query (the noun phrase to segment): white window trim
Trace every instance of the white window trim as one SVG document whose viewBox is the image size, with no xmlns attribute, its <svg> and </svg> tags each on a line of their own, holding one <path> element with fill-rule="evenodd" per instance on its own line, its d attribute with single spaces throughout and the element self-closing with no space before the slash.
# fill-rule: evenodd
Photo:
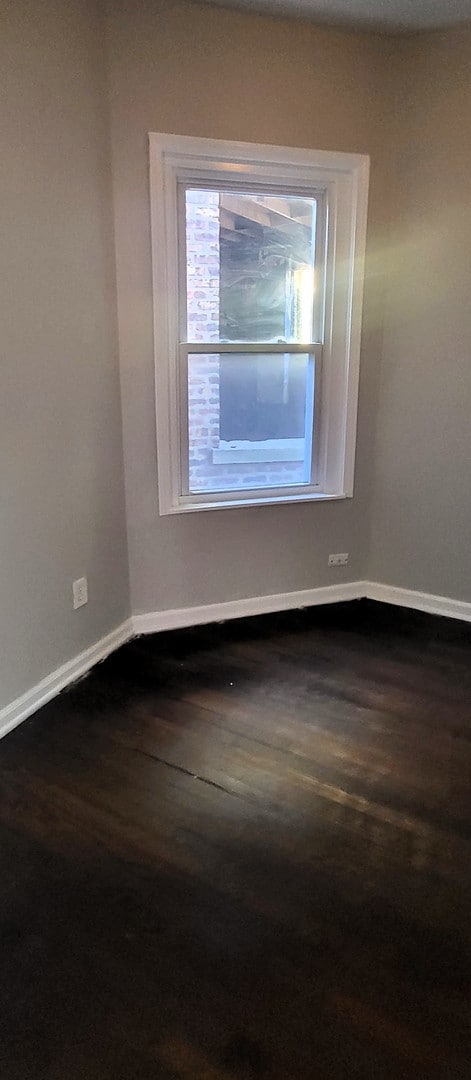
<svg viewBox="0 0 471 1080">
<path fill-rule="evenodd" d="M 300 149 L 151 133 L 149 137 L 153 283 L 159 506 L 161 515 L 240 506 L 346 498 L 353 495 L 357 410 L 369 171 L 369 158 L 364 155 Z M 328 208 L 325 327 L 322 355 L 318 484 L 313 486 L 187 495 L 180 495 L 182 456 L 185 452 L 182 411 L 186 406 L 186 387 L 179 388 L 178 343 L 180 339 L 178 296 L 180 286 L 177 253 L 178 216 L 176 190 L 178 176 L 227 179 L 228 175 L 251 182 L 256 177 L 264 183 L 326 192 Z"/>
</svg>

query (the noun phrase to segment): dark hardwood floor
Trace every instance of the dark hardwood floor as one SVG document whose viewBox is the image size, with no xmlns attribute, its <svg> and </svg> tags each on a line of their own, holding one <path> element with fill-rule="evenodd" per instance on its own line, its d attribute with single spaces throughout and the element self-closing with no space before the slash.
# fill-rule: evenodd
<svg viewBox="0 0 471 1080">
<path fill-rule="evenodd" d="M 266 1080 L 396 1080 L 471 1077 L 470 991 L 471 987 L 471 626 L 363 602 L 141 638 L 129 644 L 0 743 L 1 935 L 0 1080 L 226 1080 L 262 1077 Z"/>
</svg>

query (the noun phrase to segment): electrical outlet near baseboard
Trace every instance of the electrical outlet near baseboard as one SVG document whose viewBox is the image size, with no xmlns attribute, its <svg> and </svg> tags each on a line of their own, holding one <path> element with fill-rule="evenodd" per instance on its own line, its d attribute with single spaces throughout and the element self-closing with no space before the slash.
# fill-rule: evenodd
<svg viewBox="0 0 471 1080">
<path fill-rule="evenodd" d="M 328 567 L 344 566 L 348 565 L 349 559 L 349 553 L 335 553 L 333 554 L 329 554 L 328 559 Z"/>
<path fill-rule="evenodd" d="M 88 585 L 86 576 L 76 580 L 72 583 L 73 601 L 73 609 L 75 610 L 88 603 Z"/>
</svg>

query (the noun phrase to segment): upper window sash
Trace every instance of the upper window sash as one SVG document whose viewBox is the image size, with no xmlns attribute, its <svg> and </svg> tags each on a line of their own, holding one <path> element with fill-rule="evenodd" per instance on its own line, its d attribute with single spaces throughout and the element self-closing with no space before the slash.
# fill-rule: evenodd
<svg viewBox="0 0 471 1080">
<path fill-rule="evenodd" d="M 239 211 L 239 217 L 243 217 L 245 211 L 244 202 L 249 206 L 258 199 L 265 199 L 270 205 L 253 205 L 252 209 L 263 217 L 264 212 L 273 217 L 279 216 L 279 221 L 272 224 L 273 239 L 280 228 L 286 228 L 288 223 L 296 229 L 297 222 L 291 218 L 283 222 L 279 205 L 291 199 L 291 205 L 311 203 L 311 220 L 304 231 L 309 237 L 312 252 L 306 253 L 302 272 L 312 274 L 303 287 L 305 292 L 309 291 L 311 302 L 311 320 L 304 319 L 305 334 L 287 332 L 286 326 L 270 336 L 259 334 L 250 336 L 219 332 L 208 335 L 203 342 L 224 344 L 228 352 L 242 344 L 266 350 L 283 343 L 298 347 L 302 351 L 322 343 L 325 323 L 325 292 L 328 207 L 328 191 L 317 188 L 274 182 L 270 185 L 245 177 L 237 182 L 222 175 L 218 182 L 211 178 L 212 172 L 203 180 L 198 169 L 198 179 L 192 179 L 185 169 L 185 178 L 177 175 L 177 239 L 178 249 L 179 341 L 192 347 L 201 345 L 201 335 L 196 342 L 189 325 L 187 286 L 192 255 L 187 251 L 188 224 L 186 196 L 198 191 L 219 196 L 223 214 Z M 234 231 L 234 237 L 241 235 Z M 221 279 L 220 286 L 222 292 L 223 284 Z"/>
</svg>

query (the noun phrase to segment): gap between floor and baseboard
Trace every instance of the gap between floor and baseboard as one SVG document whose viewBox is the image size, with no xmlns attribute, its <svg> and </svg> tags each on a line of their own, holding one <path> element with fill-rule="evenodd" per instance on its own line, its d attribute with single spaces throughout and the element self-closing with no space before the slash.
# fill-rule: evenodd
<svg viewBox="0 0 471 1080">
<path fill-rule="evenodd" d="M 414 609 L 428 613 L 471 622 L 471 604 L 445 597 L 368 581 L 357 581 L 337 585 L 325 586 L 294 592 L 248 598 L 207 605 L 140 614 L 134 616 L 132 622 L 135 635 L 151 633 L 220 621 L 306 607 L 363 599 L 368 599 Z"/>
<path fill-rule="evenodd" d="M 365 588 L 364 597 L 378 602 L 396 605 L 431 614 L 455 619 L 471 623 L 471 602 L 462 601 L 447 597 L 389 585 L 382 583 L 368 581 L 360 583 Z"/>
<path fill-rule="evenodd" d="M 7 734 L 71 684 L 87 673 L 92 668 L 133 636 L 132 620 L 128 620 L 117 628 L 69 661 L 59 667 L 22 695 L 0 710 L 0 739 Z"/>
<path fill-rule="evenodd" d="M 284 593 L 241 599 L 206 605 L 138 614 L 50 674 L 25 693 L 0 710 L 0 739 L 6 734 L 127 641 L 135 636 L 198 625 L 301 608 L 362 599 L 370 599 L 464 621 L 471 622 L 471 603 L 365 580 Z"/>
<path fill-rule="evenodd" d="M 205 605 L 135 615 L 132 620 L 134 633 L 138 635 L 234 619 L 311 606 L 354 600 L 365 594 L 361 591 L 362 582 L 351 582 L 343 584 L 320 587 L 292 592 L 246 598 Z"/>
</svg>

